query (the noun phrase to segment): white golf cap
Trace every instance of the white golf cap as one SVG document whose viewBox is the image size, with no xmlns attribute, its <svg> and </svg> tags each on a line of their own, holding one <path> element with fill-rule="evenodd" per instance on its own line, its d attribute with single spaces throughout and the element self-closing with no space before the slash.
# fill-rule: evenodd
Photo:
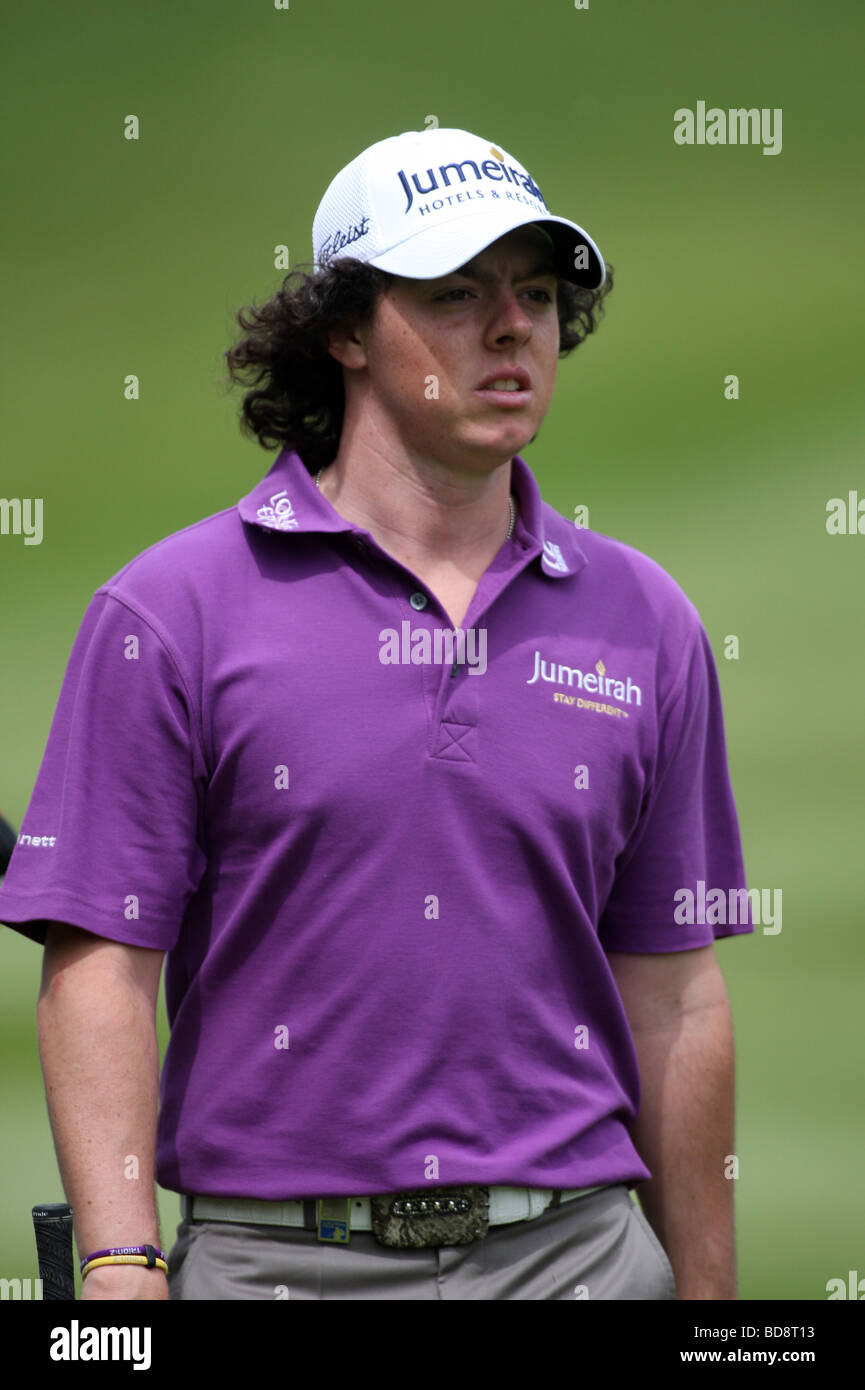
<svg viewBox="0 0 865 1390">
<path fill-rule="evenodd" d="M 337 174 L 324 194 L 314 218 L 312 236 L 315 267 L 320 269 L 337 258 L 353 257 L 399 276 L 429 280 L 453 272 L 503 235 L 522 226 L 537 225 L 551 237 L 557 273 L 575 284 L 595 289 L 606 281 L 605 262 L 596 244 L 582 228 L 570 220 L 549 214 L 542 192 L 518 160 L 490 142 L 459 128 L 434 128 L 391 136 L 368 147 Z"/>
</svg>

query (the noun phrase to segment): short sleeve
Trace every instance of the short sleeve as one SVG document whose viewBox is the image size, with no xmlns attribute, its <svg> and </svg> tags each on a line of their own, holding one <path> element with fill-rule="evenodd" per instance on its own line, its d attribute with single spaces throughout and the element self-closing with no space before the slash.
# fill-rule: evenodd
<svg viewBox="0 0 865 1390">
<path fill-rule="evenodd" d="M 669 952 L 705 946 L 718 937 L 754 932 L 746 887 L 738 821 L 728 768 L 719 682 L 711 646 L 698 618 L 675 688 L 659 720 L 658 749 L 654 775 L 634 831 L 618 859 L 613 885 L 598 926 L 599 940 L 606 951 Z"/>
<path fill-rule="evenodd" d="M 0 893 L 0 921 L 43 944 L 47 921 L 63 921 L 119 942 L 168 951 L 178 938 L 185 909 L 205 870 L 203 807 L 207 776 L 198 715 L 176 651 L 159 624 L 103 588 L 92 597 L 72 647 L 39 772 Z"/>
</svg>

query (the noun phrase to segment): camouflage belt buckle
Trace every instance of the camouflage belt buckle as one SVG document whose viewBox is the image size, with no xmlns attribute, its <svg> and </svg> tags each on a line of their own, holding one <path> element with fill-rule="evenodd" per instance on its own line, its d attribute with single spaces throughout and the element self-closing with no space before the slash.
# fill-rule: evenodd
<svg viewBox="0 0 865 1390">
<path fill-rule="evenodd" d="M 370 1197 L 372 1231 L 378 1243 L 395 1248 L 416 1248 L 428 1246 L 467 1244 L 486 1235 L 489 1228 L 489 1188 L 475 1185 L 414 1189 L 398 1193 L 374 1195 Z"/>
</svg>

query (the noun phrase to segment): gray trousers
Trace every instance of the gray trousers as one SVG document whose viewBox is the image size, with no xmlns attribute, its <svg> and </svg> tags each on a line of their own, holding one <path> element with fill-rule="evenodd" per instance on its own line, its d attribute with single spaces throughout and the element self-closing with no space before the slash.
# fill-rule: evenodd
<svg viewBox="0 0 865 1390">
<path fill-rule="evenodd" d="M 547 1210 L 537 1218 L 489 1227 L 488 1235 L 467 1245 L 396 1249 L 380 1245 L 371 1231 L 353 1231 L 347 1247 L 320 1243 L 314 1230 L 216 1221 L 181 1221 L 168 1259 L 170 1300 L 495 1300 L 675 1300 L 674 1273 L 664 1249 L 625 1185 L 613 1185 Z"/>
</svg>

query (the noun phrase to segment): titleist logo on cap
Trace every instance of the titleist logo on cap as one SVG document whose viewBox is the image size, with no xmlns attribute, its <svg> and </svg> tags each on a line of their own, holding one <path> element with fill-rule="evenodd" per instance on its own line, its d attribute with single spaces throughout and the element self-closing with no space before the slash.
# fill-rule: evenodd
<svg viewBox="0 0 865 1390">
<path fill-rule="evenodd" d="M 360 239 L 369 232 L 369 215 L 364 215 L 359 223 L 349 226 L 347 230 L 338 229 L 324 240 L 320 249 L 319 260 L 323 263 L 326 259 L 345 247 Z"/>
</svg>

